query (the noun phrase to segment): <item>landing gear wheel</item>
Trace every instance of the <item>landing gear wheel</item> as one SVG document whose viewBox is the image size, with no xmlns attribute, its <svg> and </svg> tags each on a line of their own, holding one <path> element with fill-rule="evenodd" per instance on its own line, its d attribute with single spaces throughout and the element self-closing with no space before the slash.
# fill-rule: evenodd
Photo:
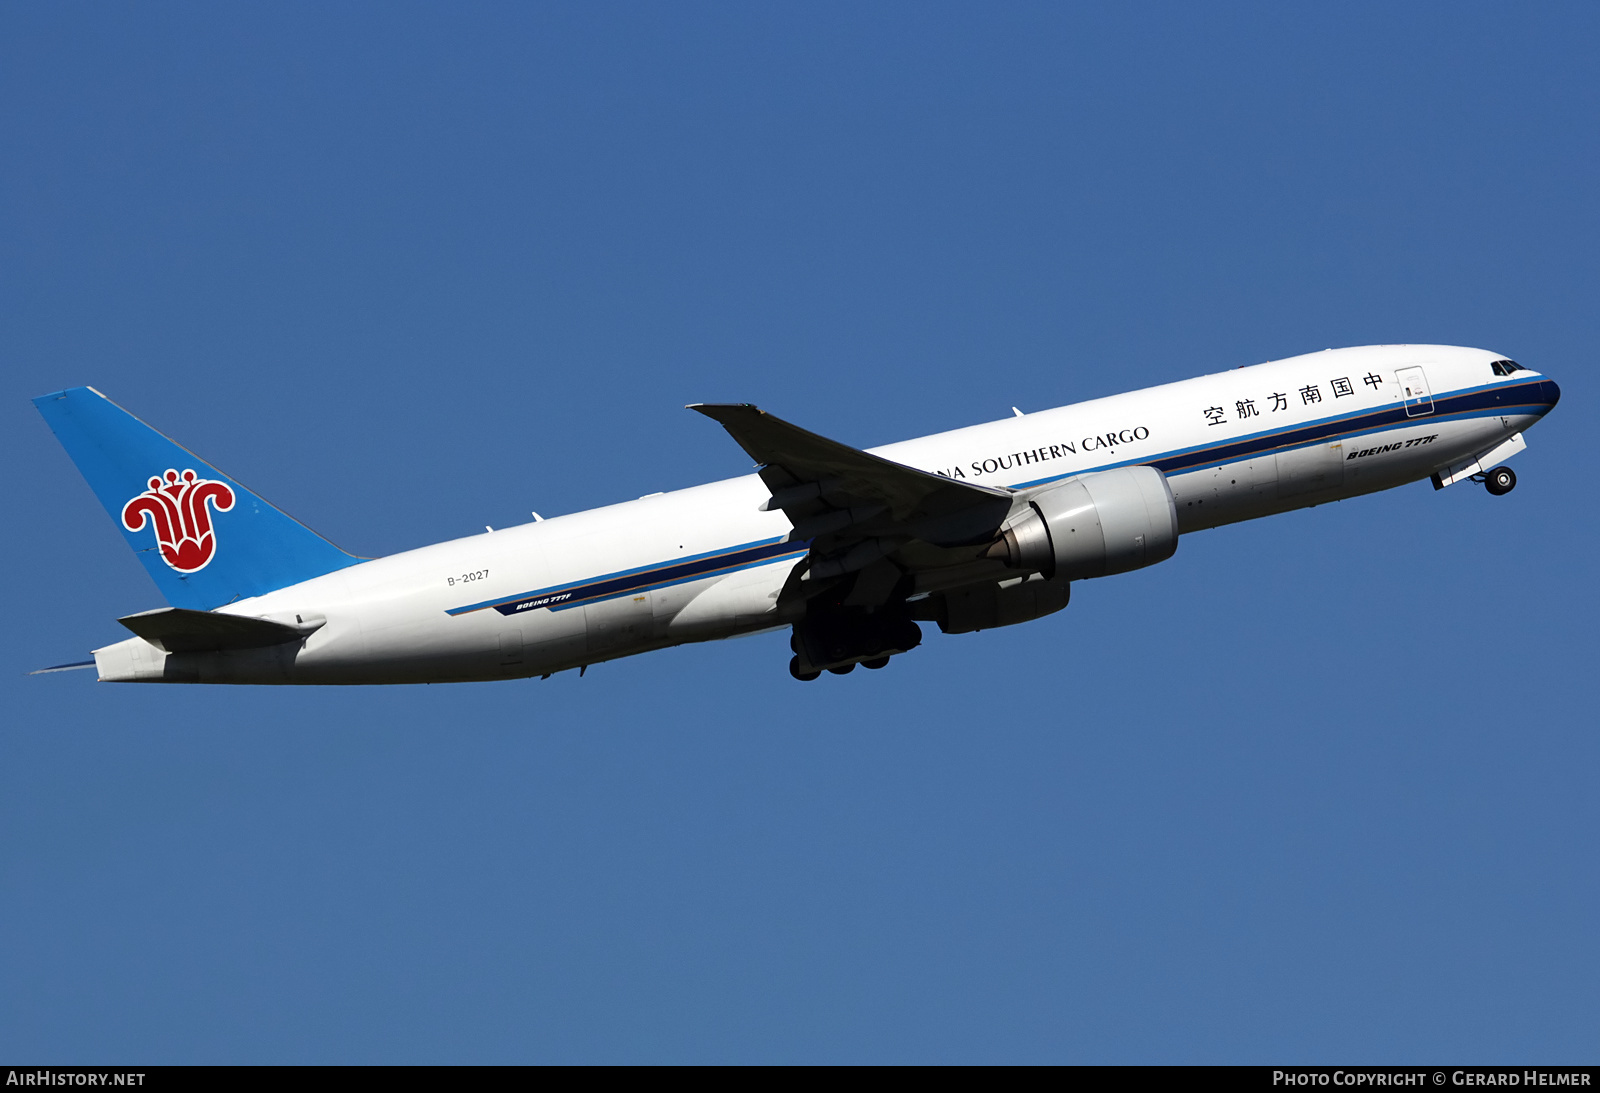
<svg viewBox="0 0 1600 1093">
<path fill-rule="evenodd" d="M 855 667 L 855 662 L 833 667 L 826 669 L 831 673 L 837 675 L 846 675 L 853 671 Z"/>
<path fill-rule="evenodd" d="M 1513 490 L 1517 481 L 1515 473 L 1508 467 L 1502 466 L 1489 471 L 1485 477 L 1485 485 L 1487 490 L 1491 495 L 1500 496 L 1507 494 Z"/>
<path fill-rule="evenodd" d="M 796 680 L 803 681 L 812 681 L 818 679 L 821 673 L 819 671 L 803 672 L 800 669 L 798 656 L 790 658 L 789 667 L 789 672 Z"/>
<path fill-rule="evenodd" d="M 862 666 L 868 669 L 875 670 L 884 668 L 889 664 L 890 657 L 885 656 L 868 660 L 861 661 Z"/>
</svg>

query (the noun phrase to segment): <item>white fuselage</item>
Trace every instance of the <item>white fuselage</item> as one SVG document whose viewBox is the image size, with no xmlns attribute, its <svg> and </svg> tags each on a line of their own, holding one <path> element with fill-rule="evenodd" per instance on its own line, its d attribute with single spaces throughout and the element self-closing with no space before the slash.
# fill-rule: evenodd
<svg viewBox="0 0 1600 1093">
<path fill-rule="evenodd" d="M 222 608 L 227 613 L 322 625 L 299 644 L 242 651 L 168 655 L 137 637 L 95 651 L 100 677 L 105 680 L 323 684 L 464 681 L 539 675 L 680 643 L 728 637 L 792 623 L 778 593 L 808 544 L 787 539 L 793 527 L 781 511 L 761 511 L 769 492 L 759 477 L 750 475 L 438 544 L 370 561 Z M 1548 409 L 1538 373 L 1524 369 L 1504 378 L 1490 372 L 1496 353 L 1441 346 L 1373 346 L 1320 352 L 1016 417 L 871 449 L 878 456 L 956 479 L 994 487 L 1023 488 L 1122 465 L 1152 465 L 1168 476 L 1183 533 L 1346 498 L 1454 471 L 1512 441 Z"/>
</svg>

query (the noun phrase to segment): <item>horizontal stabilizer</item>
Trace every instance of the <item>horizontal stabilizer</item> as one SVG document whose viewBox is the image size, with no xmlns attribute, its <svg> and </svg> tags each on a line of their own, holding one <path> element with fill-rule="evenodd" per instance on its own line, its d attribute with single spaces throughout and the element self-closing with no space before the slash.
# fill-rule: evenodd
<svg viewBox="0 0 1600 1093">
<path fill-rule="evenodd" d="M 178 608 L 163 608 L 122 617 L 118 621 L 135 634 L 168 653 L 201 652 L 265 647 L 299 640 L 316 627 L 300 628 L 263 619 Z"/>
</svg>

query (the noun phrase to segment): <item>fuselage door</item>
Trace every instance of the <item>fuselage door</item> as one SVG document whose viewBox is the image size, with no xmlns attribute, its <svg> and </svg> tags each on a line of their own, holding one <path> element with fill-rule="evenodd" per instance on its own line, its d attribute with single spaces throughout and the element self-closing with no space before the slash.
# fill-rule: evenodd
<svg viewBox="0 0 1600 1093">
<path fill-rule="evenodd" d="M 1396 370 L 1396 379 L 1402 392 L 1407 417 L 1424 416 L 1433 412 L 1434 408 L 1432 396 L 1423 369 L 1419 366 L 1413 366 Z"/>
</svg>

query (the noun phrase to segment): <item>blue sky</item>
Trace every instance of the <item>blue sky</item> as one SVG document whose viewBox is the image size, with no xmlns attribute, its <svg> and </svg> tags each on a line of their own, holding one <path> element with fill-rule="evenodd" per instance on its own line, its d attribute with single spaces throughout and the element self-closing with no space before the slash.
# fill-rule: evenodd
<svg viewBox="0 0 1600 1093">
<path fill-rule="evenodd" d="M 1590 501 L 1600 232 L 1600 9 L 1592 5 L 590 5 L 10 5 L 0 12 L 0 442 L 13 549 L 0 650 L 0 1057 L 52 1062 L 693 1061 L 1593 1062 L 1599 1018 L 1595 505 Z M 861 447 L 1329 346 L 1408 341 L 1491 347 L 1555 377 L 1565 397 L 1518 458 L 1515 494 L 1425 485 L 1187 537 L 1167 564 L 1078 587 L 1069 610 L 1021 628 L 930 640 L 886 671 L 794 684 L 782 635 L 673 650 L 540 682 L 352 690 L 144 688 L 24 673 L 119 638 L 115 617 L 162 602 L 26 399 L 74 383 L 95 386 L 355 553 L 376 554 L 745 472 L 748 459 L 688 401 L 744 400 Z"/>
</svg>

